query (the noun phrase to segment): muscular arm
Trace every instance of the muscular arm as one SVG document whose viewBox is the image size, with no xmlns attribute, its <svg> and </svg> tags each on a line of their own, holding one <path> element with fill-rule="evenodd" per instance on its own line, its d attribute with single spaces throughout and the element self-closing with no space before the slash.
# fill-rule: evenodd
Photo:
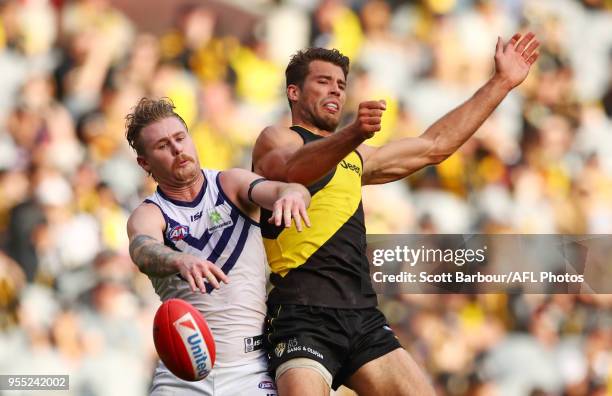
<svg viewBox="0 0 612 396">
<path fill-rule="evenodd" d="M 454 152 L 471 137 L 511 90 L 525 79 L 530 68 L 537 58 L 536 48 L 539 44 L 532 34 L 528 33 L 520 42 L 520 35 L 515 35 L 505 47 L 500 39 L 497 44 L 495 56 L 496 71 L 492 78 L 483 85 L 473 96 L 430 126 L 421 136 L 393 142 L 379 148 L 374 148 L 363 145 L 358 148 L 365 161 L 363 184 L 379 184 L 400 179 L 427 165 L 440 163 Z"/>
<path fill-rule="evenodd" d="M 127 227 L 128 236 L 130 241 L 129 248 L 130 255 L 133 261 L 139 268 L 141 272 L 153 277 L 164 277 L 179 272 L 176 264 L 176 260 L 180 254 L 167 247 L 163 243 L 163 232 L 165 225 L 163 218 L 158 208 L 151 204 L 143 204 L 135 210 L 128 220 Z"/>
<path fill-rule="evenodd" d="M 253 154 L 253 162 L 255 171 L 270 179 L 310 185 L 323 177 L 328 173 L 344 158 L 364 141 L 380 129 L 381 116 L 386 106 L 383 101 L 368 101 L 360 104 L 357 117 L 353 123 L 339 131 L 335 132 L 324 138 L 304 145 L 301 138 L 288 128 L 272 126 L 264 129 L 256 141 Z"/>
<path fill-rule="evenodd" d="M 255 171 L 270 179 L 309 185 L 326 175 L 347 155 L 361 144 L 366 139 L 353 134 L 346 128 L 322 139 L 303 145 L 301 139 L 298 135 L 287 128 L 273 127 L 268 127 L 262 133 L 257 140 L 254 151 L 254 165 Z M 292 139 L 292 134 L 296 139 Z"/>
<path fill-rule="evenodd" d="M 428 165 L 437 164 L 446 159 L 473 135 L 486 119 L 507 95 L 508 91 L 500 81 L 491 79 L 469 99 L 434 123 L 421 136 L 414 138 L 407 138 L 395 141 L 378 148 L 361 145 L 359 151 L 365 162 L 365 168 L 363 178 L 363 184 L 381 184 L 403 178 Z"/>
<path fill-rule="evenodd" d="M 180 254 L 165 246 L 157 240 L 149 235 L 140 234 L 135 236 L 131 239 L 129 248 L 131 258 L 137 265 L 142 272 L 153 277 L 165 277 L 179 272 L 175 264 Z"/>
<path fill-rule="evenodd" d="M 128 236 L 130 241 L 129 250 L 131 258 L 142 272 L 152 277 L 164 277 L 179 273 L 187 281 L 194 292 L 198 289 L 203 293 L 207 291 L 203 280 L 205 279 L 215 288 L 219 288 L 219 281 L 230 282 L 222 270 L 210 262 L 188 254 L 174 251 L 163 244 L 163 234 L 165 222 L 158 208 L 152 204 L 142 204 L 132 214 L 128 220 L 127 227 Z"/>
<path fill-rule="evenodd" d="M 310 225 L 306 210 L 309 205 L 311 197 L 307 189 L 302 185 L 295 183 L 286 183 L 268 180 L 259 183 L 251 189 L 251 195 L 252 201 L 249 200 L 248 193 L 252 182 L 261 178 L 261 176 L 251 172 L 241 169 L 231 169 L 221 173 L 221 183 L 228 197 L 242 209 L 248 212 L 255 204 L 272 211 L 280 211 L 277 220 L 277 225 L 280 225 L 281 214 L 282 215 L 286 226 L 290 226 L 292 216 L 295 221 L 299 232 L 301 229 L 301 217 L 309 227 Z"/>
</svg>

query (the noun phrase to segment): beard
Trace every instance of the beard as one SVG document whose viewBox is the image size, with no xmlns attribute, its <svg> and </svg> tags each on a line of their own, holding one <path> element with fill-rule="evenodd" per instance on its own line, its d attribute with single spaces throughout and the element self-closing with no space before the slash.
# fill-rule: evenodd
<svg viewBox="0 0 612 396">
<path fill-rule="evenodd" d="M 181 181 L 190 181 L 194 179 L 197 175 L 199 171 L 195 159 L 185 154 L 180 154 L 175 160 L 172 167 L 173 168 L 173 172 L 176 178 Z M 186 165 L 181 166 L 180 163 L 184 161 L 189 161 Z"/>
<path fill-rule="evenodd" d="M 318 129 L 330 132 L 334 132 L 338 126 L 340 122 L 339 116 L 338 119 L 331 117 L 320 117 L 315 114 L 311 114 L 312 124 Z"/>
</svg>

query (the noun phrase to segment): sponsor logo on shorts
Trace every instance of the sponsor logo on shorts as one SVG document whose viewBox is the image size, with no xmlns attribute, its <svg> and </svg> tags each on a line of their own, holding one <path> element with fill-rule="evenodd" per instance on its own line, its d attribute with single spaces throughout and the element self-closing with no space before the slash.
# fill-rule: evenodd
<svg viewBox="0 0 612 396">
<path fill-rule="evenodd" d="M 275 385 L 272 381 L 264 380 L 265 381 L 261 381 L 258 386 L 259 389 L 272 390 L 276 390 L 276 386 Z"/>
<path fill-rule="evenodd" d="M 275 348 L 275 352 L 276 356 L 280 358 L 283 354 L 285 350 L 286 346 L 286 344 L 285 342 L 281 342 L 277 344 Z"/>
<path fill-rule="evenodd" d="M 300 345 L 298 339 L 295 337 L 288 340 L 287 354 L 298 352 L 304 352 L 312 355 L 319 359 L 324 359 L 324 355 L 317 350 L 309 346 L 304 345 Z"/>
</svg>

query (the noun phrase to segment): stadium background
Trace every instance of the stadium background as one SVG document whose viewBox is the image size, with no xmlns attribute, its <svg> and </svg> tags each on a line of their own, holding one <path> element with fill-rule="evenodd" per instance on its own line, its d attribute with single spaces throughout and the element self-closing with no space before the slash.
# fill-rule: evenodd
<svg viewBox="0 0 612 396">
<path fill-rule="evenodd" d="M 369 233 L 612 233 L 612 2 L 608 0 L 427 0 L 416 1 L 336 0 L 238 1 L 2 0 L 0 10 L 0 373 L 71 373 L 71 395 L 145 395 L 155 359 L 150 327 L 158 301 L 146 279 L 128 258 L 125 225 L 128 214 L 154 186 L 137 165 L 124 137 L 124 116 L 142 95 L 169 96 L 189 125 L 205 168 L 250 167 L 250 149 L 260 129 L 270 123 L 289 124 L 283 72 L 291 52 L 310 45 L 338 48 L 352 59 L 346 118 L 362 99 L 385 98 L 388 104 L 382 131 L 375 138 L 376 144 L 418 133 L 470 94 L 490 75 L 495 40 L 530 26 L 542 42 L 540 59 L 526 82 L 508 98 L 470 141 L 447 161 L 395 184 L 364 188 L 364 202 Z M 612 395 L 612 299 L 608 296 L 405 295 L 397 299 L 384 299 L 382 305 L 403 344 L 430 373 L 440 395 Z"/>
</svg>

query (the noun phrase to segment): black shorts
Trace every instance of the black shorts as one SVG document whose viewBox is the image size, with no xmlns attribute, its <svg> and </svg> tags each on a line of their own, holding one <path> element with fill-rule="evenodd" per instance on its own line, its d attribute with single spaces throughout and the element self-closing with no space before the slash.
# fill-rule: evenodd
<svg viewBox="0 0 612 396">
<path fill-rule="evenodd" d="M 308 358 L 319 362 L 330 372 L 333 378 L 332 388 L 335 390 L 363 365 L 396 349 L 402 347 L 388 325 L 384 316 L 377 308 L 351 309 L 343 309 L 296 305 L 269 305 L 268 310 L 265 343 L 269 358 L 269 368 L 273 377 L 279 365 L 293 358 Z"/>
</svg>

